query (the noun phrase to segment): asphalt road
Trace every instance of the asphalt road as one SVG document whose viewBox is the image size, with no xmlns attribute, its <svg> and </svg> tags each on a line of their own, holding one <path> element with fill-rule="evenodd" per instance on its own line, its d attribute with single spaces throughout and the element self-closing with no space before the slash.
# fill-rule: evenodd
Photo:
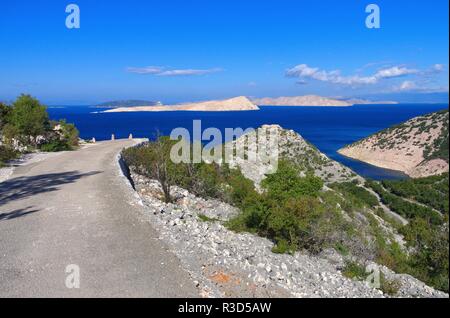
<svg viewBox="0 0 450 318">
<path fill-rule="evenodd" d="M 181 267 L 178 260 L 157 237 L 156 231 L 141 218 L 142 208 L 133 196 L 132 190 L 119 174 L 115 157 L 122 148 L 132 145 L 133 141 L 119 140 L 99 143 L 74 152 L 65 152 L 42 161 L 18 167 L 10 179 L 0 184 L 0 297 L 197 297 L 198 293 L 189 276 Z"/>
</svg>

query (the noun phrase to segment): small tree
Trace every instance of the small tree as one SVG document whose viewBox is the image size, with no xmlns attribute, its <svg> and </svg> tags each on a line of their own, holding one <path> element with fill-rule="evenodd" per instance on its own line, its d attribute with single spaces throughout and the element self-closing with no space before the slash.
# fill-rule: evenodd
<svg viewBox="0 0 450 318">
<path fill-rule="evenodd" d="M 187 166 L 183 164 L 176 164 L 171 161 L 170 154 L 171 149 L 174 144 L 168 137 L 158 137 L 155 141 L 141 147 L 135 148 L 130 148 L 124 151 L 124 158 L 127 163 L 128 164 L 135 167 L 139 173 L 159 182 L 163 191 L 165 203 L 168 203 L 172 201 L 171 194 L 170 196 L 171 187 L 176 184 L 180 184 L 180 179 L 187 174 Z"/>
<path fill-rule="evenodd" d="M 10 136 L 21 139 L 22 142 L 26 143 L 31 142 L 34 146 L 36 137 L 44 134 L 49 127 L 49 120 L 47 111 L 45 106 L 41 105 L 39 101 L 29 95 L 20 95 L 13 104 L 8 118 L 8 123 L 11 127 L 7 128 L 9 132 L 13 132 L 18 136 Z"/>
</svg>

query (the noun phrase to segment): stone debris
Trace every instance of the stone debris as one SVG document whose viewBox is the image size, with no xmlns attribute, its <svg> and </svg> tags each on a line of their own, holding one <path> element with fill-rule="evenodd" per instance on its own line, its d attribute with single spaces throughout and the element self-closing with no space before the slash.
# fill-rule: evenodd
<svg viewBox="0 0 450 318">
<path fill-rule="evenodd" d="M 239 212 L 236 208 L 216 200 L 207 200 L 197 197 L 185 190 L 177 187 L 172 188 L 173 203 L 167 204 L 161 201 L 162 193 L 159 183 L 131 172 L 131 176 L 140 199 L 146 208 L 146 217 L 160 233 L 160 237 L 180 259 L 184 267 L 191 275 L 199 289 L 202 297 L 262 297 L 343 298 L 370 298 L 389 297 L 380 290 L 370 287 L 368 283 L 347 278 L 341 274 L 344 264 L 342 256 L 333 250 L 327 250 L 317 256 L 310 255 L 305 252 L 298 252 L 294 255 L 276 254 L 271 251 L 273 243 L 267 239 L 248 233 L 236 233 L 227 229 L 223 224 Z M 437 291 L 408 275 L 398 275 L 384 267 L 380 267 L 386 278 L 401 283 L 398 297 L 448 297 L 447 294 Z"/>
</svg>

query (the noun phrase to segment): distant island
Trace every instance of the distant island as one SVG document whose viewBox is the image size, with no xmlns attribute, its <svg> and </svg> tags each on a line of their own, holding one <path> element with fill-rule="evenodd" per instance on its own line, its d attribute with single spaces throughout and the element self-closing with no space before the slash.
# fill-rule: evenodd
<svg viewBox="0 0 450 318">
<path fill-rule="evenodd" d="M 223 100 L 216 100 L 196 102 L 186 103 L 171 105 L 164 105 L 160 102 L 132 100 L 119 101 L 109 102 L 98 105 L 95 107 L 114 108 L 103 112 L 154 112 L 177 111 L 211 111 L 215 112 L 232 111 L 250 111 L 259 110 L 259 106 L 297 106 L 332 107 L 348 107 L 357 104 L 396 104 L 396 102 L 387 101 L 379 102 L 373 102 L 368 100 L 358 99 L 352 99 L 346 100 L 336 99 L 314 95 L 307 95 L 303 96 L 283 97 L 272 98 L 270 97 L 249 99 L 249 97 L 241 96 Z"/>
<path fill-rule="evenodd" d="M 394 105 L 399 104 L 399 102 L 393 101 L 374 101 L 363 99 L 347 99 L 349 100 L 345 100 L 345 101 L 354 105 Z"/>
<path fill-rule="evenodd" d="M 252 99 L 253 103 L 254 103 L 260 106 L 329 106 L 344 107 L 353 106 L 350 102 L 330 98 L 313 95 L 307 95 L 305 96 L 284 97 L 272 98 L 268 97 L 264 98 L 260 98 Z"/>
<path fill-rule="evenodd" d="M 360 104 L 398 104 L 397 102 L 391 101 L 373 101 L 362 99 L 342 99 L 325 97 L 314 95 L 307 95 L 303 96 L 283 97 L 272 98 L 270 97 L 260 98 L 255 98 L 251 100 L 255 103 L 260 106 L 313 106 L 336 107 L 346 107 L 355 105 Z"/>
<path fill-rule="evenodd" d="M 115 101 L 111 101 L 98 104 L 93 107 L 102 108 L 110 108 L 125 107 L 146 106 L 161 106 L 162 104 L 161 102 L 157 101 L 137 100 L 119 100 Z"/>
<path fill-rule="evenodd" d="M 176 111 L 246 111 L 250 111 L 259 110 L 259 108 L 246 97 L 243 96 L 233 98 L 224 100 L 216 100 L 192 103 L 188 103 L 175 105 L 153 106 L 149 106 L 141 105 L 133 107 L 121 107 L 104 111 L 108 113 L 115 112 L 153 112 Z"/>
</svg>

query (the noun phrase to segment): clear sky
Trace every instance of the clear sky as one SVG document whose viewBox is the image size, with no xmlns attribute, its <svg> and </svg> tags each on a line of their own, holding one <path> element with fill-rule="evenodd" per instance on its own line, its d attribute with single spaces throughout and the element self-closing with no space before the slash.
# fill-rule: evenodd
<svg viewBox="0 0 450 318">
<path fill-rule="evenodd" d="M 448 0 L 341 0 L 257 0 L 160 0 L 112 0 L 30 1 L 17 0 L 0 2 L 0 100 L 10 100 L 21 93 L 29 93 L 49 104 L 85 104 L 117 99 L 137 99 L 160 100 L 166 103 L 245 95 L 257 97 L 314 94 L 336 97 L 373 96 L 381 98 L 405 94 L 448 93 L 449 27 Z M 367 15 L 364 8 L 371 3 L 377 4 L 381 10 L 381 29 L 367 29 L 365 22 Z M 66 5 L 76 3 L 82 12 L 80 29 L 66 29 Z"/>
</svg>

